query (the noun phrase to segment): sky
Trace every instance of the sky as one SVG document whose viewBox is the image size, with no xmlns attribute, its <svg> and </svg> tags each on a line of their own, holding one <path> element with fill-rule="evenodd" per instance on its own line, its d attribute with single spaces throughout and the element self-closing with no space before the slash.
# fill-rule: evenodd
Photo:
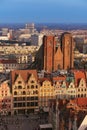
<svg viewBox="0 0 87 130">
<path fill-rule="evenodd" d="M 28 23 L 32 22 L 37 23 L 87 23 L 87 0 L 0 0 L 0 23 Z"/>
</svg>

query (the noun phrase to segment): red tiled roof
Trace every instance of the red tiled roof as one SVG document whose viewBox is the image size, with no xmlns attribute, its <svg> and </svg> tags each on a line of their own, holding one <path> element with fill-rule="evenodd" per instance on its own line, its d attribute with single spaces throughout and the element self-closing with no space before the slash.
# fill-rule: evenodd
<svg viewBox="0 0 87 130">
<path fill-rule="evenodd" d="M 46 81 L 50 81 L 52 83 L 51 79 L 49 78 L 39 78 L 39 83 L 42 85 L 43 82 Z"/>
<path fill-rule="evenodd" d="M 73 74 L 74 72 L 75 83 L 77 87 L 79 83 L 82 78 L 86 81 L 86 75 L 85 71 L 79 70 L 72 70 Z"/>
<path fill-rule="evenodd" d="M 62 81 L 66 80 L 66 76 L 64 75 L 58 75 L 60 76 L 53 77 L 53 81 L 57 81 L 61 80 Z"/>
<path fill-rule="evenodd" d="M 10 64 L 17 63 L 17 61 L 15 60 L 0 60 L 0 63 L 5 64 Z"/>
<path fill-rule="evenodd" d="M 33 74 L 35 77 L 37 81 L 37 70 L 15 70 L 11 72 L 11 76 L 12 82 L 13 84 L 17 75 L 18 77 L 19 73 L 25 82 L 26 82 L 30 74 Z"/>
<path fill-rule="evenodd" d="M 87 98 L 77 98 L 73 100 L 72 101 L 78 105 L 80 107 L 86 107 L 87 109 Z"/>
</svg>

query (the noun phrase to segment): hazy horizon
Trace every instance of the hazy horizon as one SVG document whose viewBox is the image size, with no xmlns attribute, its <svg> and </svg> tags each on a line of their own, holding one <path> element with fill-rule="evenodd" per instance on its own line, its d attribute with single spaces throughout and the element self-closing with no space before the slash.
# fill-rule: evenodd
<svg viewBox="0 0 87 130">
<path fill-rule="evenodd" d="M 32 23 L 30 22 L 39 23 L 72 23 L 87 23 L 87 13 L 86 15 L 87 9 L 87 1 L 85 0 L 65 0 L 43 0 L 45 1 L 37 0 L 0 0 L 0 23 Z"/>
</svg>

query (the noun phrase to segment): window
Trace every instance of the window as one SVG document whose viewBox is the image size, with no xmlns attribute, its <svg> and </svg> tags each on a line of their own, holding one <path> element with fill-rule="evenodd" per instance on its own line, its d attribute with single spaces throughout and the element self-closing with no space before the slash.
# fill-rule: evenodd
<svg viewBox="0 0 87 130">
<path fill-rule="evenodd" d="M 80 90 L 83 91 L 83 89 Z"/>
<path fill-rule="evenodd" d="M 80 89 L 77 90 L 80 91 Z"/>
<path fill-rule="evenodd" d="M 23 95 L 27 94 L 25 93 L 27 92 L 23 91 Z"/>
<path fill-rule="evenodd" d="M 30 106 L 30 102 L 29 103 L 28 101 L 27 106 Z"/>
<path fill-rule="evenodd" d="M 21 84 L 21 81 L 18 81 L 18 84 Z"/>
<path fill-rule="evenodd" d="M 27 89 L 29 89 L 29 85 L 28 84 Z"/>
<path fill-rule="evenodd" d="M 17 107 L 17 103 L 14 103 L 14 107 Z"/>
<path fill-rule="evenodd" d="M 38 97 L 34 97 L 35 100 L 38 100 Z"/>
<path fill-rule="evenodd" d="M 35 102 L 35 106 L 38 106 L 38 102 Z"/>
<path fill-rule="evenodd" d="M 34 85 L 31 85 L 32 90 L 34 87 Z"/>
<path fill-rule="evenodd" d="M 38 94 L 38 93 L 37 89 L 35 93 Z"/>
<path fill-rule="evenodd" d="M 18 98 L 14 97 L 14 101 L 17 101 L 17 99 Z"/>
<path fill-rule="evenodd" d="M 23 103 L 23 107 L 25 107 L 25 103 Z"/>
<path fill-rule="evenodd" d="M 14 89 L 17 89 L 17 86 L 14 86 Z"/>
<path fill-rule="evenodd" d="M 27 91 L 27 94 L 30 95 L 30 91 Z"/>
<path fill-rule="evenodd" d="M 22 89 L 22 86 L 20 85 L 19 84 L 18 89 Z"/>
<path fill-rule="evenodd" d="M 18 92 L 14 91 L 14 95 L 17 95 L 17 93 Z"/>
<path fill-rule="evenodd" d="M 34 100 L 34 97 L 31 97 L 31 100 Z"/>
<path fill-rule="evenodd" d="M 31 79 L 31 83 L 34 83 L 33 79 L 32 81 Z"/>
<path fill-rule="evenodd" d="M 17 97 L 18 101 L 22 101 L 22 97 L 18 97 L 18 99 Z"/>
<path fill-rule="evenodd" d="M 18 107 L 22 107 L 22 103 L 18 103 Z"/>
<path fill-rule="evenodd" d="M 34 102 L 31 102 L 31 106 L 34 106 Z"/>
<path fill-rule="evenodd" d="M 27 97 L 27 100 L 31 100 L 31 97 Z"/>
<path fill-rule="evenodd" d="M 38 88 L 38 85 L 36 85 L 36 88 Z"/>
<path fill-rule="evenodd" d="M 83 86 L 83 83 L 80 85 Z"/>
<path fill-rule="evenodd" d="M 23 97 L 23 101 L 25 101 L 25 97 Z"/>
</svg>

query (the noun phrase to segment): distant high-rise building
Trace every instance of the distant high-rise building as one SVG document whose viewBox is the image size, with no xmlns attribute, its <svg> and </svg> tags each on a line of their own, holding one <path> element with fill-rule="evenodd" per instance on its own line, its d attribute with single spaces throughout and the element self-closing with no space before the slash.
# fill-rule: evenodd
<svg viewBox="0 0 87 130">
<path fill-rule="evenodd" d="M 25 27 L 26 31 L 29 31 L 29 33 L 34 33 L 35 29 L 34 23 L 29 23 L 31 24 L 26 24 Z"/>
<path fill-rule="evenodd" d="M 60 43 L 57 41 L 55 36 L 44 36 L 43 40 L 43 44 L 39 50 L 36 56 L 35 64 L 36 64 L 37 69 L 44 69 L 45 71 L 50 72 L 55 71 L 59 69 L 66 69 L 73 68 L 73 63 L 74 59 L 73 52 L 74 44 L 72 36 L 70 33 L 63 33 L 61 37 Z"/>
<path fill-rule="evenodd" d="M 2 28 L 2 36 L 7 36 L 9 30 L 7 29 L 9 28 Z"/>
<path fill-rule="evenodd" d="M 42 45 L 43 41 L 43 34 L 34 34 L 32 35 L 31 36 L 31 45 L 40 46 Z"/>
</svg>

